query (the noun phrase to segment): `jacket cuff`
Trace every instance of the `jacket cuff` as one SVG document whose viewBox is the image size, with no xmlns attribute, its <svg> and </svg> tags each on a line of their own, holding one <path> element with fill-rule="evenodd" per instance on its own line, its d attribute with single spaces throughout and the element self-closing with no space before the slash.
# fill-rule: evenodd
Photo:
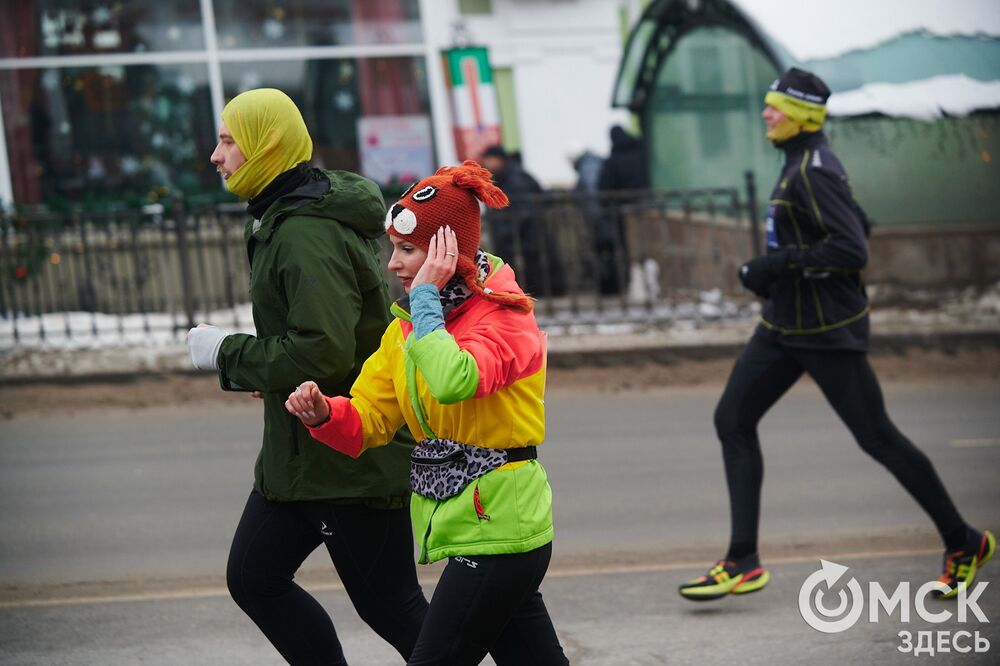
<svg viewBox="0 0 1000 666">
<path fill-rule="evenodd" d="M 417 341 L 433 331 L 444 327 L 443 309 L 441 304 L 439 291 L 435 285 L 427 283 L 419 285 L 411 289 L 410 298 L 411 319 L 413 326 L 413 332 Z"/>
<path fill-rule="evenodd" d="M 312 437 L 318 441 L 343 454 L 356 458 L 363 452 L 363 435 L 360 415 L 348 398 L 340 396 L 326 398 L 330 412 L 329 417 L 326 421 L 314 427 L 306 426 Z"/>
</svg>

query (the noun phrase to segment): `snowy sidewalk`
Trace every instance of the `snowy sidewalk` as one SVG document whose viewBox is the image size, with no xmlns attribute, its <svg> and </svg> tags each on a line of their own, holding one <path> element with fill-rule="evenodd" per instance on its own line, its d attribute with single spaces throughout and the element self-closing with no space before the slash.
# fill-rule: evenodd
<svg viewBox="0 0 1000 666">
<path fill-rule="evenodd" d="M 38 318 L 18 319 L 19 340 L 14 341 L 12 321 L 0 319 L 0 383 L 61 380 L 78 381 L 131 378 L 151 374 L 191 372 L 182 330 L 177 330 L 176 316 L 157 314 L 122 317 L 85 313 L 57 313 Z M 700 303 L 675 307 L 675 318 L 665 318 L 657 323 L 630 322 L 595 324 L 564 323 L 557 318 L 544 327 L 549 337 L 550 366 L 573 367 L 589 364 L 607 366 L 648 362 L 672 362 L 734 355 L 757 325 L 753 313 L 730 308 L 728 303 L 714 301 L 709 291 Z M 980 294 L 968 290 L 937 298 L 911 293 L 918 307 L 879 307 L 876 300 L 872 315 L 873 350 L 900 350 L 909 345 L 954 349 L 969 345 L 1000 346 L 1000 283 Z M 233 311 L 209 313 L 205 318 L 231 331 L 253 333 L 249 305 Z"/>
</svg>

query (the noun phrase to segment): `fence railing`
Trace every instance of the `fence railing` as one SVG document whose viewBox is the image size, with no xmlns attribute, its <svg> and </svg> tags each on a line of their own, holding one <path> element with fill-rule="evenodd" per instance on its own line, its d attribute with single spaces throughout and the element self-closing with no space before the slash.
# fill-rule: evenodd
<svg viewBox="0 0 1000 666">
<path fill-rule="evenodd" d="M 0 215 L 0 349 L 29 344 L 113 344 L 179 340 L 190 326 L 202 320 L 232 329 L 252 331 L 248 293 L 249 273 L 244 241 L 246 214 L 241 206 L 187 207 L 178 201 L 137 210 L 63 214 L 20 212 Z M 738 286 L 735 268 L 754 251 L 751 211 L 736 189 L 704 189 L 700 190 L 597 193 L 550 192 L 520 199 L 504 210 L 489 210 L 484 218 L 483 247 L 512 263 L 523 287 L 538 298 L 537 315 L 543 325 L 747 316 L 750 300 Z M 386 272 L 392 295 L 402 294 L 394 277 Z"/>
</svg>

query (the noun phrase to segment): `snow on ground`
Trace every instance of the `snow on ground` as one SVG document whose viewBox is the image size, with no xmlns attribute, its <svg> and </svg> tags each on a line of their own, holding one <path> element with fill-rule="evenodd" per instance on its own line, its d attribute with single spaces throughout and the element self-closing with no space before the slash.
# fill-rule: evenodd
<svg viewBox="0 0 1000 666">
<path fill-rule="evenodd" d="M 186 371 L 191 369 L 184 341 L 186 326 L 183 315 L 164 313 L 121 316 L 85 313 L 55 313 L 37 317 L 16 317 L 19 340 L 14 339 L 15 318 L 0 318 L 0 380 Z M 549 348 L 552 353 L 730 345 L 740 344 L 754 330 L 759 304 L 729 301 L 717 289 L 701 293 L 696 301 L 659 301 L 651 307 L 610 301 L 600 311 L 581 309 L 573 313 L 563 300 L 554 314 L 547 314 L 547 303 L 539 303 L 538 316 L 549 336 Z M 870 288 L 875 304 L 871 323 L 876 335 L 932 335 L 942 333 L 988 333 L 1000 336 L 1000 282 L 985 290 L 968 289 L 951 292 L 910 290 L 895 294 L 886 289 Z M 254 333 L 249 304 L 245 304 L 235 309 L 198 314 L 195 320 L 210 322 L 232 332 Z M 905 304 L 880 307 L 879 301 Z"/>
</svg>

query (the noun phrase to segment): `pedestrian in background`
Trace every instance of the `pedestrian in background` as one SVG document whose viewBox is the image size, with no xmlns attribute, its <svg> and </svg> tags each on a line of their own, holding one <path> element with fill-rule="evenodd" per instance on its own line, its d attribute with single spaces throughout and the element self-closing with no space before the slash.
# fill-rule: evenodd
<svg viewBox="0 0 1000 666">
<path fill-rule="evenodd" d="M 805 373 L 813 378 L 863 450 L 885 466 L 932 519 L 945 545 L 944 564 L 939 580 L 948 591 L 935 590 L 935 596 L 949 598 L 974 580 L 977 569 L 992 557 L 997 543 L 992 533 L 975 530 L 963 520 L 929 459 L 898 430 L 887 415 L 879 383 L 868 361 L 869 335 L 869 305 L 860 273 L 868 261 L 867 236 L 870 229 L 864 213 L 851 194 L 846 173 L 822 132 L 830 89 L 813 74 L 793 67 L 774 82 L 764 98 L 767 136 L 785 155 L 785 164 L 770 198 L 766 224 L 767 254 L 744 263 L 738 274 L 745 287 L 766 300 L 758 328 L 739 356 L 715 412 L 715 427 L 722 444 L 731 511 L 731 534 L 728 552 L 707 574 L 679 586 L 680 595 L 692 600 L 706 600 L 761 590 L 771 576 L 761 564 L 757 545 L 763 463 L 756 426 L 765 413 Z"/>
<path fill-rule="evenodd" d="M 325 545 L 347 592 L 362 619 L 407 659 L 414 647 L 428 606 L 416 578 L 409 518 L 408 458 L 414 443 L 405 431 L 386 433 L 389 445 L 358 461 L 311 443 L 308 431 L 284 410 L 285 397 L 296 385 L 312 377 L 327 394 L 346 396 L 365 358 L 375 350 L 388 323 L 389 298 L 377 251 L 386 206 L 376 184 L 353 173 L 309 167 L 313 143 L 296 105 L 281 90 L 257 89 L 236 96 L 223 110 L 219 141 L 211 159 L 225 179 L 228 189 L 247 201 L 246 246 L 251 265 L 250 291 L 256 335 L 232 334 L 205 324 L 188 332 L 188 345 L 193 364 L 199 369 L 216 370 L 223 390 L 254 390 L 263 396 L 264 439 L 254 471 L 254 484 L 232 543 L 226 576 L 231 596 L 291 664 L 347 664 L 333 624 L 322 606 L 292 580 L 301 563 L 320 545 Z"/>
<path fill-rule="evenodd" d="M 611 149 L 608 157 L 604 162 L 599 179 L 599 189 L 608 191 L 639 190 L 648 189 L 650 185 L 648 173 L 643 155 L 642 144 L 638 139 L 630 134 L 620 125 L 615 125 L 610 130 Z"/>
<path fill-rule="evenodd" d="M 534 302 L 524 294 L 505 261 L 480 249 L 480 202 L 493 208 L 507 204 L 506 195 L 490 182 L 490 173 L 471 160 L 458 167 L 444 167 L 412 187 L 391 209 L 385 221 L 394 248 L 387 268 L 398 276 L 407 296 L 392 306 L 396 317 L 351 390 L 351 398 L 326 396 L 314 382 L 305 382 L 288 397 L 287 409 L 309 427 L 313 437 L 347 456 L 365 458 L 377 452 L 402 423 L 424 436 L 413 454 L 411 469 L 413 530 L 419 542 L 421 563 L 448 558 L 409 665 L 465 666 L 479 664 L 488 651 L 499 666 L 553 666 L 567 663 L 538 588 L 550 562 L 553 538 L 551 488 L 535 451 L 545 435 L 544 395 L 547 347 L 532 312 Z"/>
<path fill-rule="evenodd" d="M 492 174 L 494 182 L 509 198 L 511 204 L 502 210 L 493 210 L 488 213 L 489 232 L 493 250 L 513 267 L 521 285 L 528 294 L 546 296 L 561 295 L 565 290 L 561 259 L 555 238 L 543 217 L 545 210 L 537 199 L 543 190 L 535 178 L 524 169 L 502 146 L 496 145 L 484 149 L 481 162 Z"/>
<path fill-rule="evenodd" d="M 601 169 L 598 185 L 602 192 L 621 193 L 608 199 L 604 253 L 610 260 L 602 275 L 606 276 L 602 281 L 602 293 L 611 294 L 620 293 L 627 283 L 627 275 L 631 272 L 641 277 L 641 269 L 638 265 L 640 258 L 631 258 L 625 232 L 626 218 L 624 208 L 631 207 L 636 210 L 641 191 L 651 187 L 641 142 L 618 124 L 610 129 L 611 150 Z M 633 260 L 637 262 L 637 269 L 633 272 L 630 267 Z"/>
<path fill-rule="evenodd" d="M 574 200 L 581 212 L 590 240 L 593 256 L 588 272 L 597 277 L 599 294 L 614 295 L 620 293 L 619 262 L 615 253 L 622 242 L 616 231 L 618 225 L 615 218 L 608 216 L 613 211 L 609 210 L 599 194 L 601 177 L 605 160 L 595 153 L 579 144 L 573 144 L 566 155 L 577 174 L 577 181 L 573 189 Z"/>
</svg>

